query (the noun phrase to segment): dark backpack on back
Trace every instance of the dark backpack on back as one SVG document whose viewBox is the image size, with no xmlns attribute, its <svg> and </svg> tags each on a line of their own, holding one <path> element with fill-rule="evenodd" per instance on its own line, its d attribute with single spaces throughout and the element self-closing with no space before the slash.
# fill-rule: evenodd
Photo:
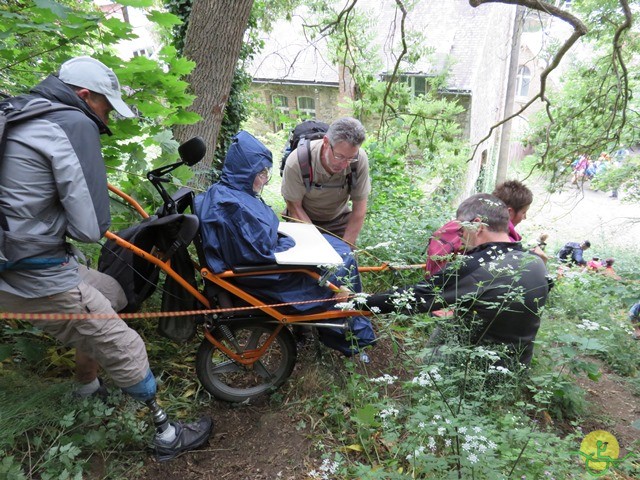
<svg viewBox="0 0 640 480">
<path fill-rule="evenodd" d="M 573 246 L 569 244 L 565 244 L 559 251 L 557 255 L 557 257 L 560 261 L 567 262 L 571 260 L 574 249 L 574 246 Z"/>
<path fill-rule="evenodd" d="M 311 140 L 321 139 L 325 134 L 328 131 L 329 125 L 321 121 L 309 120 L 305 120 L 294 127 L 291 131 L 282 156 L 280 167 L 280 175 L 283 176 L 283 174 L 287 158 L 293 151 L 297 149 L 301 140 L 307 139 L 309 144 Z"/>
<path fill-rule="evenodd" d="M 311 161 L 310 145 L 311 141 L 323 138 L 329 128 L 328 124 L 320 121 L 312 120 L 305 120 L 299 124 L 292 130 L 282 156 L 280 167 L 280 175 L 283 176 L 286 161 L 288 157 L 295 149 L 299 150 L 297 155 L 303 182 L 308 193 L 314 185 L 313 178 L 313 170 L 311 166 Z M 355 185 L 356 175 L 356 166 L 352 164 L 350 173 L 347 178 L 347 183 L 349 188 Z"/>
</svg>

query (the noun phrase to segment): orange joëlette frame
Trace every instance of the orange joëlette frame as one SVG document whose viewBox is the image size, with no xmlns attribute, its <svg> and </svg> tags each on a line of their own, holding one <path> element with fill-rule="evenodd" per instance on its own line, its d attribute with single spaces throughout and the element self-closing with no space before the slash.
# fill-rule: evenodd
<svg viewBox="0 0 640 480">
<path fill-rule="evenodd" d="M 228 348 L 205 329 L 204 334 L 208 341 L 234 361 L 244 365 L 251 366 L 263 355 L 285 325 L 294 323 L 323 320 L 330 320 L 359 315 L 371 315 L 371 313 L 355 310 L 340 311 L 334 310 L 313 314 L 303 314 L 287 315 L 268 305 L 228 281 L 230 277 L 253 276 L 266 275 L 274 273 L 304 273 L 317 280 L 322 277 L 313 270 L 302 268 L 295 268 L 264 270 L 258 272 L 238 273 L 227 271 L 217 274 L 212 273 L 207 267 L 200 268 L 200 272 L 205 281 L 210 281 L 262 311 L 277 321 L 279 325 L 260 348 L 237 353 Z M 206 297 L 174 271 L 169 260 L 165 261 L 157 256 L 143 250 L 108 230 L 104 235 L 121 247 L 131 250 L 134 254 L 155 265 L 171 277 L 200 302 L 205 308 L 210 309 L 211 305 Z M 149 218 L 148 214 L 137 201 L 114 186 L 108 185 L 109 190 L 123 199 L 133 207 L 143 218 Z M 358 270 L 363 272 L 376 271 L 382 271 L 393 268 L 386 264 L 376 267 L 363 267 Z M 327 281 L 327 287 L 336 292 L 340 290 L 334 285 Z"/>
</svg>

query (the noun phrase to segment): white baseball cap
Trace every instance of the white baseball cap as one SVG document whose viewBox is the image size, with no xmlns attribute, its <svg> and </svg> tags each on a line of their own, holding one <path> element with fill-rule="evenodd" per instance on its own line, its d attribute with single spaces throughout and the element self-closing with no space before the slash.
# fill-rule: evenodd
<svg viewBox="0 0 640 480">
<path fill-rule="evenodd" d="M 124 102 L 121 97 L 120 85 L 116 75 L 113 71 L 101 62 L 89 56 L 79 56 L 71 59 L 62 64 L 58 77 L 63 82 L 78 87 L 85 88 L 91 91 L 104 95 L 108 100 L 110 104 L 117 113 L 124 117 L 129 118 L 137 116 Z"/>
</svg>

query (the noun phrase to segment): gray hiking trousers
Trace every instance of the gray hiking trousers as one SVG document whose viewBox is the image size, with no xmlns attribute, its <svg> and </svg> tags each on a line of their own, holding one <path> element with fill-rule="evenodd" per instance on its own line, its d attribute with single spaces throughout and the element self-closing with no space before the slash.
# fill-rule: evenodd
<svg viewBox="0 0 640 480">
<path fill-rule="evenodd" d="M 4 312 L 27 313 L 85 313 L 106 314 L 114 316 L 107 319 L 95 318 L 63 320 L 34 320 L 30 322 L 59 341 L 66 346 L 76 348 L 85 357 L 85 362 L 90 362 L 92 358 L 110 375 L 116 385 L 121 388 L 130 387 L 142 381 L 148 373 L 149 364 L 143 339 L 121 319 L 117 315 L 112 305 L 122 309 L 122 293 L 113 279 L 95 271 L 81 272 L 83 279 L 78 286 L 68 291 L 53 295 L 39 298 L 25 298 L 4 292 L 0 292 L 0 310 Z M 100 291 L 104 291 L 112 298 L 108 299 Z"/>
</svg>

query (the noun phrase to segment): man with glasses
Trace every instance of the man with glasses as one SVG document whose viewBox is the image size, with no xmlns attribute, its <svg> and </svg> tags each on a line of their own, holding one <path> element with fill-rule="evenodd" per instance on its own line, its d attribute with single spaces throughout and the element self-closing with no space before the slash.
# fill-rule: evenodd
<svg viewBox="0 0 640 480">
<path fill-rule="evenodd" d="M 366 215 L 368 196 L 371 190 L 368 159 L 365 151 L 360 148 L 365 139 L 365 129 L 359 121 L 350 117 L 344 117 L 332 123 L 325 136 L 310 143 L 310 158 L 311 188 L 307 190 L 303 181 L 298 154 L 299 148 L 293 151 L 287 159 L 284 171 L 281 192 L 286 202 L 288 216 L 313 224 L 340 237 L 353 246 L 355 245 Z"/>
</svg>

